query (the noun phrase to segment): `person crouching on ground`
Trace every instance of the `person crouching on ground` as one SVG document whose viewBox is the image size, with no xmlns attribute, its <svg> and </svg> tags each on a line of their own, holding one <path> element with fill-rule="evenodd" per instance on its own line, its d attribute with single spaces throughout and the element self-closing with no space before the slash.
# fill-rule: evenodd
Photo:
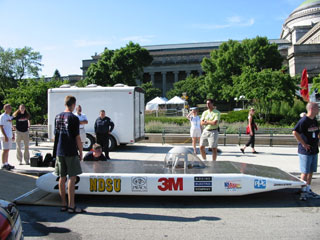
<svg viewBox="0 0 320 240">
<path fill-rule="evenodd" d="M 107 161 L 107 159 L 102 152 L 102 147 L 101 145 L 96 143 L 96 144 L 93 145 L 93 151 L 91 151 L 86 154 L 84 158 L 84 161 Z"/>
<path fill-rule="evenodd" d="M 14 166 L 10 165 L 8 162 L 9 155 L 9 151 L 12 147 L 12 142 L 13 142 L 15 138 L 12 129 L 12 118 L 10 115 L 12 109 L 10 104 L 5 104 L 3 108 L 4 112 L 4 113 L 0 115 L 0 136 L 2 148 L 3 148 L 2 153 L 2 169 L 10 171 L 12 169 L 14 169 Z"/>
</svg>

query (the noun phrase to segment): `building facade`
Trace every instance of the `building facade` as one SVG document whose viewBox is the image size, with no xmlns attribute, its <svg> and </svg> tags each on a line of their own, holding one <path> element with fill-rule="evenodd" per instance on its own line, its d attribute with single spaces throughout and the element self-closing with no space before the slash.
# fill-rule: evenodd
<svg viewBox="0 0 320 240">
<path fill-rule="evenodd" d="M 291 76 L 300 75 L 305 67 L 311 77 L 316 76 L 320 73 L 320 0 L 308 0 L 303 2 L 300 6 L 291 13 L 284 23 L 282 29 L 280 39 L 270 40 L 271 43 L 276 43 L 280 52 L 289 68 L 289 72 Z M 197 76 L 204 74 L 200 64 L 204 57 L 210 57 L 210 51 L 218 49 L 223 42 L 206 42 L 202 43 L 174 44 L 144 46 L 153 58 L 153 61 L 150 66 L 144 68 L 144 72 L 142 80 L 139 84 L 151 81 L 155 87 L 162 89 L 162 95 L 165 96 L 167 91 L 172 89 L 174 83 L 184 79 L 191 74 Z M 83 60 L 82 70 L 84 77 L 90 64 L 98 61 L 99 55 L 95 54 L 91 59 Z"/>
</svg>

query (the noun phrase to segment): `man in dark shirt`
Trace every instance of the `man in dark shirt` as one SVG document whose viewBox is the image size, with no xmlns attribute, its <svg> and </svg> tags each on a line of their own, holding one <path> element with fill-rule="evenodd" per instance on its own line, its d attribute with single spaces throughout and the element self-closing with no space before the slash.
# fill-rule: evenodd
<svg viewBox="0 0 320 240">
<path fill-rule="evenodd" d="M 93 151 L 88 152 L 85 156 L 84 159 L 84 161 L 107 161 L 106 157 L 104 156 L 102 152 L 102 148 L 100 144 L 94 144 L 93 147 Z"/>
<path fill-rule="evenodd" d="M 57 115 L 55 119 L 55 131 L 56 153 L 57 157 L 55 169 L 55 173 L 59 176 L 59 191 L 61 198 L 62 202 L 62 206 L 61 211 L 67 211 L 70 213 L 80 213 L 85 211 L 80 208 L 75 206 L 74 195 L 75 197 L 75 183 L 77 175 L 82 173 L 80 162 L 82 159 L 82 145 L 79 133 L 79 118 L 72 113 L 74 111 L 76 103 L 76 98 L 72 96 L 67 96 L 65 99 L 65 111 Z M 66 199 L 66 193 L 65 184 L 67 179 L 67 175 L 69 176 L 68 187 L 68 205 Z"/>
<path fill-rule="evenodd" d="M 300 120 L 296 125 L 293 131 L 293 134 L 298 142 L 298 153 L 300 161 L 301 179 L 306 181 L 307 185 L 302 188 L 301 200 L 306 200 L 307 197 L 314 198 L 319 198 L 319 195 L 313 192 L 310 187 L 313 173 L 317 171 L 318 154 L 319 150 L 318 148 L 319 136 L 319 128 L 318 123 L 316 117 L 319 111 L 318 103 L 313 102 L 309 102 L 306 108 L 308 113 L 303 117 Z"/>
<path fill-rule="evenodd" d="M 109 154 L 109 141 L 110 135 L 112 131 L 114 128 L 114 124 L 110 118 L 108 117 L 106 117 L 104 109 L 100 111 L 100 116 L 96 119 L 94 127 L 97 141 L 97 143 L 101 145 L 107 159 L 110 159 Z"/>
</svg>

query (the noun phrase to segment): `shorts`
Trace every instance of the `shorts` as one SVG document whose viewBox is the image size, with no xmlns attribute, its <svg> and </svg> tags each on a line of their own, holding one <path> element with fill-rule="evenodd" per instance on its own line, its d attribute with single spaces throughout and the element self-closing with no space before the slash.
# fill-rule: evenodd
<svg viewBox="0 0 320 240">
<path fill-rule="evenodd" d="M 299 155 L 300 163 L 300 169 L 301 173 L 307 174 L 315 172 L 317 172 L 318 154 L 311 155 L 297 154 Z"/>
<path fill-rule="evenodd" d="M 190 131 L 190 136 L 193 137 L 199 138 L 201 135 L 201 129 L 199 128 L 191 128 Z"/>
<path fill-rule="evenodd" d="M 86 133 L 84 128 L 80 129 L 79 130 L 80 138 L 82 143 L 85 143 L 86 139 Z"/>
<path fill-rule="evenodd" d="M 12 149 L 12 142 L 13 142 L 12 138 L 9 138 L 7 142 L 5 142 L 5 138 L 3 137 L 1 137 L 1 143 L 2 149 L 6 150 L 11 149 Z"/>
<path fill-rule="evenodd" d="M 207 145 L 211 148 L 217 148 L 218 144 L 219 134 L 218 130 L 208 131 L 209 130 L 204 130 L 201 136 L 200 141 L 200 146 L 207 146 Z"/>
<path fill-rule="evenodd" d="M 56 160 L 55 169 L 55 174 L 61 177 L 66 177 L 67 175 L 70 177 L 76 176 L 82 173 L 82 171 L 80 163 L 79 156 L 58 156 Z"/>
</svg>

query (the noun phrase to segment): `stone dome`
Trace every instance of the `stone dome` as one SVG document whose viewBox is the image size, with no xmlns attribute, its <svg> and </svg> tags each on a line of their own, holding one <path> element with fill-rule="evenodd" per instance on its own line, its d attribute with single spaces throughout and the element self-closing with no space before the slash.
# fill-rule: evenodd
<svg viewBox="0 0 320 240">
<path fill-rule="evenodd" d="M 294 28 L 299 27 L 308 27 L 310 28 L 320 21 L 320 0 L 306 0 L 298 7 L 293 11 L 285 21 L 282 28 L 281 37 L 283 40 Z"/>
</svg>

